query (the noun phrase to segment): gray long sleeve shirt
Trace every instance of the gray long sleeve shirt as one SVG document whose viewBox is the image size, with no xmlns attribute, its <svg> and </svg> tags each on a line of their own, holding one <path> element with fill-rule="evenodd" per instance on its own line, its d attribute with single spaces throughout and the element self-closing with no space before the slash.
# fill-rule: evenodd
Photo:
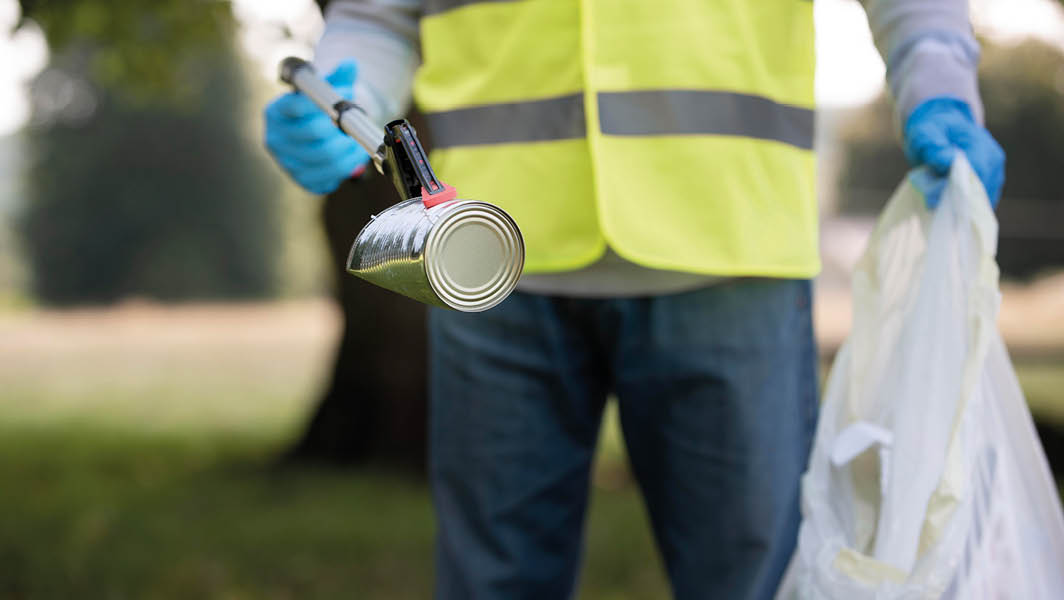
<svg viewBox="0 0 1064 600">
<path fill-rule="evenodd" d="M 875 43 L 887 66 L 887 78 L 899 124 L 903 122 L 918 104 L 935 96 L 951 96 L 968 103 L 980 123 L 984 113 L 978 92 L 976 72 L 980 51 L 969 24 L 967 0 L 863 0 Z M 413 76 L 419 64 L 418 20 L 422 9 L 423 0 L 332 0 L 325 10 L 325 30 L 316 50 L 314 62 L 322 72 L 329 72 L 343 60 L 354 59 L 360 67 L 354 97 L 374 120 L 382 124 L 404 115 L 409 106 Z M 711 284 L 721 278 L 699 274 L 656 270 L 630 263 L 609 249 L 600 260 L 585 268 L 562 273 L 524 275 L 518 289 L 536 293 L 589 297 L 643 296 L 684 291 Z"/>
</svg>

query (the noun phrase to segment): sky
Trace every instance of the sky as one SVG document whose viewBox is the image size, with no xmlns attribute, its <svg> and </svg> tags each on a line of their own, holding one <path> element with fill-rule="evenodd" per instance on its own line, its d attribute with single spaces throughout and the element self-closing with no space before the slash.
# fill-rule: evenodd
<svg viewBox="0 0 1064 600">
<path fill-rule="evenodd" d="M 817 50 L 818 64 L 816 90 L 818 105 L 829 107 L 849 107 L 864 104 L 878 95 L 883 87 L 884 67 L 872 43 L 863 10 L 856 0 L 817 0 L 814 6 L 817 29 Z M 286 55 L 310 56 L 313 43 L 322 31 L 321 17 L 313 0 L 232 0 L 233 11 L 241 26 L 241 44 L 248 55 L 254 58 L 263 77 L 270 79 L 276 78 L 276 64 Z M 47 65 L 48 50 L 41 31 L 34 23 L 26 23 L 16 30 L 21 15 L 17 0 L 0 0 L 0 136 L 12 133 L 24 125 L 31 115 L 27 83 Z M 1000 43 L 1017 43 L 1031 34 L 1064 50 L 1064 8 L 1052 0 L 970 0 L 974 25 L 978 32 Z"/>
<path fill-rule="evenodd" d="M 263 77 L 273 81 L 277 76 L 277 66 L 283 58 L 293 55 L 308 59 L 312 58 L 313 46 L 322 33 L 323 25 L 320 11 L 314 0 L 232 0 L 233 12 L 240 26 L 240 42 L 247 55 L 255 59 Z"/>
<path fill-rule="evenodd" d="M 30 117 L 30 107 L 27 87 L 30 80 L 46 66 L 48 57 L 48 51 L 43 34 L 35 24 L 29 23 L 15 30 L 21 15 L 17 0 L 0 0 L 0 135 L 9 134 L 21 127 Z"/>
</svg>

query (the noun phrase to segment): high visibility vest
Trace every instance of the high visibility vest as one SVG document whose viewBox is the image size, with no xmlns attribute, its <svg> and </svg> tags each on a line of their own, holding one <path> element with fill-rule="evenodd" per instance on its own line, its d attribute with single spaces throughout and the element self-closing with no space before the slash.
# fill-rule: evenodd
<svg viewBox="0 0 1064 600">
<path fill-rule="evenodd" d="M 809 0 L 428 0 L 420 26 L 423 63 L 415 77 L 414 96 L 427 117 L 435 149 L 431 162 L 442 179 L 458 188 L 460 196 L 497 203 L 514 217 L 526 238 L 526 272 L 556 272 L 584 267 L 601 257 L 608 245 L 624 258 L 647 267 L 719 275 L 811 277 L 819 270 L 813 143 L 814 69 L 813 2 Z"/>
</svg>

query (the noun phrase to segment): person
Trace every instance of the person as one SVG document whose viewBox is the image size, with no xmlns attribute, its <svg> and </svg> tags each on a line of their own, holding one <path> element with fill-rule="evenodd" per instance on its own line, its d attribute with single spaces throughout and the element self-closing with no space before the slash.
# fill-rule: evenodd
<svg viewBox="0 0 1064 600">
<path fill-rule="evenodd" d="M 806 465 L 817 414 L 817 358 L 811 320 L 811 279 L 819 270 L 813 148 L 813 2 L 794 0 L 748 2 L 499 0 L 335 0 L 326 7 L 326 26 L 314 60 L 334 85 L 382 123 L 402 113 L 412 91 L 428 120 L 434 142 L 433 166 L 461 195 L 495 202 L 515 217 L 527 241 L 526 271 L 516 293 L 494 309 L 476 315 L 430 308 L 430 481 L 438 520 L 436 594 L 437 598 L 568 598 L 575 588 L 593 452 L 607 395 L 615 393 L 626 446 L 676 598 L 770 598 L 794 548 L 799 519 L 799 479 Z M 1003 184 L 1004 154 L 984 127 L 975 71 L 979 55 L 964 0 L 867 0 L 865 11 L 883 57 L 908 159 L 943 176 L 959 151 L 966 155 L 995 202 Z M 281 166 L 307 190 L 325 194 L 365 165 L 367 156 L 299 94 L 285 94 L 266 108 L 266 145 Z M 923 177 L 930 207 L 935 203 L 935 177 Z"/>
</svg>

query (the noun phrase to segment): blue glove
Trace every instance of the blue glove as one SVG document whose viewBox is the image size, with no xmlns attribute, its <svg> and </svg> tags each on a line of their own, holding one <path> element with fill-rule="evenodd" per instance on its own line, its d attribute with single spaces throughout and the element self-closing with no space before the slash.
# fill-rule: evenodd
<svg viewBox="0 0 1064 600">
<path fill-rule="evenodd" d="M 926 166 L 930 169 L 917 170 L 912 177 L 913 184 L 924 193 L 928 207 L 933 209 L 938 205 L 952 162 L 958 150 L 963 152 L 983 184 L 992 206 L 996 208 L 1004 181 L 1005 153 L 985 128 L 977 124 L 967 103 L 954 98 L 942 96 L 929 99 L 918 105 L 908 118 L 904 128 L 905 155 L 914 167 Z"/>
<path fill-rule="evenodd" d="M 369 158 L 367 153 L 351 138 L 340 131 L 335 123 L 307 97 L 298 93 L 287 93 L 274 100 L 265 110 L 265 144 L 276 161 L 300 186 L 315 194 L 326 194 L 335 190 L 344 180 L 362 173 Z M 354 61 L 341 63 L 326 79 L 346 99 L 351 100 L 357 71 Z"/>
</svg>

